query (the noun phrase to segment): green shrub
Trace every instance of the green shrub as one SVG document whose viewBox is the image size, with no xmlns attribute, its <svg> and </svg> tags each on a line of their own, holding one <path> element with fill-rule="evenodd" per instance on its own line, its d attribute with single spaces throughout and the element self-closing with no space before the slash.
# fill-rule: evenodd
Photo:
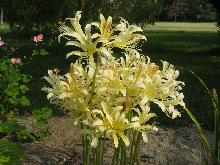
<svg viewBox="0 0 220 165">
<path fill-rule="evenodd" d="M 12 111 L 16 112 L 16 108 L 20 107 L 21 106 L 26 106 L 30 105 L 30 101 L 29 100 L 26 96 L 26 94 L 29 90 L 28 84 L 31 80 L 31 76 L 22 73 L 21 70 L 21 64 L 12 64 L 12 63 L 9 59 L 3 58 L 4 59 L 0 59 L 0 77 L 1 81 L 0 86 L 0 102 L 1 108 L 0 115 L 3 115 Z"/>
<path fill-rule="evenodd" d="M 20 165 L 22 163 L 23 155 L 23 154 L 20 148 L 17 144 L 4 139 L 0 139 L 0 164 L 3 165 Z"/>
</svg>

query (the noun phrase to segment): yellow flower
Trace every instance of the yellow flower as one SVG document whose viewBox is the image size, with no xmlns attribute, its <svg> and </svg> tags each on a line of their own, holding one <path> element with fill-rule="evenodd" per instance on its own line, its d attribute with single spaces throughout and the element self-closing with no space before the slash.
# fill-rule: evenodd
<svg viewBox="0 0 220 165">
<path fill-rule="evenodd" d="M 153 113 L 149 113 L 150 111 L 150 107 L 147 105 L 143 106 L 141 106 L 141 112 L 138 108 L 134 108 L 135 111 L 137 112 L 138 116 L 134 116 L 131 120 L 131 122 L 130 127 L 133 128 L 138 131 L 142 133 L 142 135 L 144 142 L 148 142 L 148 140 L 146 132 L 149 131 L 153 130 L 155 131 L 159 130 L 154 126 L 149 124 L 146 124 L 151 118 L 157 116 Z"/>
<path fill-rule="evenodd" d="M 144 31 L 140 27 L 133 25 L 129 25 L 129 24 L 125 19 L 121 18 L 121 23 L 116 26 L 115 31 L 119 31 L 120 32 L 119 34 L 112 37 L 113 41 L 107 46 L 117 47 L 126 50 L 126 51 L 135 52 L 137 51 L 137 47 L 136 49 L 137 43 L 141 40 L 146 40 L 146 37 L 143 35 L 136 33 Z"/>
<path fill-rule="evenodd" d="M 107 104 L 108 103 L 102 102 L 101 103 L 102 110 L 94 110 L 93 112 L 97 113 L 101 115 L 101 119 L 96 119 L 92 126 L 97 126 L 101 132 L 105 131 L 105 134 L 112 137 L 116 148 L 118 147 L 118 139 L 121 137 L 127 147 L 130 143 L 128 137 L 124 134 L 125 130 L 129 127 L 129 123 L 127 119 L 126 118 L 125 113 L 122 111 L 123 107 L 123 106 L 112 107 Z"/>
<path fill-rule="evenodd" d="M 101 14 L 100 15 L 100 21 L 102 22 L 98 23 L 94 22 L 91 24 L 99 28 L 100 32 L 100 34 L 97 34 L 101 37 L 105 39 L 107 40 L 104 42 L 106 42 L 110 41 L 112 36 L 114 32 L 114 29 L 112 23 L 112 18 L 113 17 L 109 16 L 106 21 L 105 17 Z"/>
<path fill-rule="evenodd" d="M 75 46 L 81 49 L 81 51 L 73 51 L 67 54 L 66 56 L 67 58 L 72 55 L 76 55 L 82 57 L 84 57 L 93 58 L 92 55 L 98 51 L 97 46 L 98 43 L 102 41 L 101 40 L 96 38 L 98 37 L 96 34 L 92 35 L 91 32 L 91 24 L 87 24 L 85 27 L 85 31 L 84 33 L 79 22 L 81 18 L 81 11 L 78 11 L 75 16 L 75 18 L 68 18 L 68 20 L 70 20 L 72 27 L 64 26 L 61 27 L 63 32 L 63 33 L 59 35 L 58 39 L 60 40 L 61 37 L 64 36 L 69 40 L 66 44 L 67 45 Z M 75 40 L 70 40 L 70 39 L 74 39 Z"/>
<path fill-rule="evenodd" d="M 70 70 L 71 71 L 63 76 L 59 76 L 55 74 L 50 70 L 48 72 L 49 76 L 47 76 L 43 77 L 49 82 L 52 87 L 44 87 L 42 90 L 47 92 L 48 94 L 47 98 L 51 101 L 51 103 L 55 104 L 66 110 L 70 111 L 70 112 L 74 117 L 76 120 L 78 117 L 85 118 L 89 115 L 90 111 L 89 104 L 91 85 L 92 79 L 94 72 L 95 68 L 92 64 L 88 65 L 84 68 L 80 63 L 78 60 L 75 64 L 71 64 Z"/>
</svg>

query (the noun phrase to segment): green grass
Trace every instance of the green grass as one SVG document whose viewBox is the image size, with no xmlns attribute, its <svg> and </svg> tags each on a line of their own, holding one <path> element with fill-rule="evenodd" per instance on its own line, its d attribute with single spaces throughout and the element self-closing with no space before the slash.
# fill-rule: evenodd
<svg viewBox="0 0 220 165">
<path fill-rule="evenodd" d="M 162 31 L 197 31 L 202 32 L 200 31 L 209 32 L 216 32 L 218 28 L 217 29 L 216 24 L 215 22 L 209 23 L 211 22 L 205 23 L 198 23 L 180 22 L 156 22 L 155 25 L 146 25 L 144 28 L 144 30 L 160 31 L 164 30 Z"/>
<path fill-rule="evenodd" d="M 210 102 L 206 93 L 197 80 L 188 70 L 191 70 L 198 75 L 208 84 L 209 88 L 215 88 L 220 92 L 220 38 L 216 30 L 214 23 L 156 23 L 156 26 L 146 27 L 144 28 L 144 32 L 148 40 L 148 41 L 142 44 L 142 53 L 150 57 L 152 62 L 160 64 L 160 60 L 165 60 L 175 65 L 180 71 L 180 79 L 186 83 L 186 86 L 184 87 L 185 101 L 194 114 L 199 120 L 200 123 L 208 128 L 213 128 L 213 113 Z M 31 88 L 30 95 L 32 103 L 31 109 L 49 105 L 45 95 L 40 89 L 47 83 L 41 78 L 47 74 L 47 70 L 56 67 L 61 68 L 61 74 L 66 72 L 68 68 L 68 65 L 71 60 L 66 61 L 65 55 L 69 50 L 61 44 L 54 42 L 52 46 L 46 49 L 50 52 L 50 55 L 43 57 L 35 57 L 24 67 L 24 71 L 32 75 L 33 76 L 33 80 L 31 84 Z M 15 44 L 31 42 L 30 38 L 22 39 L 11 33 L 4 33 L 0 36 L 9 43 Z M 16 54 L 21 57 L 26 56 L 30 56 L 32 51 L 33 46 L 26 46 L 20 49 Z M 187 115 L 183 113 L 183 117 L 177 121 L 186 122 Z M 169 120 L 167 124 L 171 124 Z M 162 30 L 157 27 L 163 28 Z"/>
<path fill-rule="evenodd" d="M 209 88 L 216 88 L 219 93 L 220 89 L 220 38 L 217 32 L 212 29 L 216 28 L 213 23 L 212 27 L 210 23 L 205 23 L 206 26 L 201 27 L 200 32 L 198 28 L 198 23 L 159 23 L 159 26 L 151 27 L 151 30 L 147 30 L 145 27 L 145 33 L 148 40 L 146 44 L 142 47 L 143 49 L 143 53 L 148 55 L 151 59 L 157 63 L 161 60 L 165 60 L 175 65 L 180 71 L 180 80 L 183 80 L 186 84 L 184 88 L 185 101 L 188 106 L 203 125 L 209 128 L 213 128 L 213 112 L 210 101 L 205 91 L 198 82 L 195 78 L 189 71 L 190 69 L 197 74 L 208 84 Z M 163 27 L 163 30 L 159 30 L 158 27 Z M 181 28 L 180 25 L 184 25 Z"/>
</svg>

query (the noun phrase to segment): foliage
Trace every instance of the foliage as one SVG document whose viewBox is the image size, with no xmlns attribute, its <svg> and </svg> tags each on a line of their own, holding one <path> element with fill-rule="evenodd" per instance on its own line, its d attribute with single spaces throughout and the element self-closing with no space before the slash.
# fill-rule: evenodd
<svg viewBox="0 0 220 165">
<path fill-rule="evenodd" d="M 22 106 L 26 106 L 30 105 L 30 101 L 29 100 L 26 96 L 25 94 L 29 91 L 28 84 L 31 80 L 31 76 L 22 73 L 21 70 L 21 65 L 19 64 L 13 64 L 10 60 L 6 58 L 2 58 L 1 60 L 0 58 L 0 76 L 1 82 L 0 86 L 1 106 L 2 107 L 1 111 L 1 115 L 10 111 L 16 111 L 15 107 Z"/>
<path fill-rule="evenodd" d="M 44 49 L 37 49 L 39 50 L 35 49 L 34 49 L 32 53 L 32 56 L 43 56 L 48 55 L 48 52 Z"/>
<path fill-rule="evenodd" d="M 32 78 L 31 76 L 24 74 L 22 69 L 23 63 L 21 59 L 16 57 L 13 57 L 16 53 L 19 47 L 17 48 L 12 47 L 7 43 L 0 37 L 1 44 L 0 72 L 0 77 L 1 81 L 0 86 L 0 149 L 0 165 L 16 165 L 20 164 L 23 158 L 23 154 L 20 148 L 16 143 L 18 141 L 32 141 L 46 138 L 50 134 L 50 130 L 47 126 L 47 119 L 51 114 L 52 110 L 47 108 L 42 108 L 42 110 L 35 110 L 33 118 L 36 118 L 36 125 L 39 129 L 37 132 L 31 132 L 34 130 L 29 130 L 24 127 L 18 123 L 16 116 L 20 111 L 21 107 L 30 105 L 30 102 L 26 95 L 29 90 L 28 86 Z M 36 36 L 35 35 L 33 40 L 36 42 L 35 46 L 36 46 L 35 50 L 38 50 L 40 48 L 39 54 L 34 55 L 45 55 L 49 53 L 45 49 L 41 48 L 44 44 L 43 43 L 39 44 L 37 42 L 43 41 L 43 34 Z M 42 116 L 37 115 L 37 112 L 40 112 Z M 16 142 L 10 142 L 14 140 Z"/>
<path fill-rule="evenodd" d="M 160 17 L 161 19 L 166 21 L 170 20 L 175 21 L 195 21 L 200 22 L 215 21 L 216 19 L 216 12 L 214 8 L 209 2 L 208 0 L 192 0 L 194 1 L 188 0 L 164 0 L 164 1 L 161 14 Z"/>
<path fill-rule="evenodd" d="M 17 144 L 4 139 L 0 139 L 0 164 L 3 165 L 20 165 L 22 163 L 23 155 L 23 154 L 20 148 Z"/>
<path fill-rule="evenodd" d="M 13 120 L 7 120 L 4 122 L 0 122 L 0 133 L 5 134 L 9 134 L 14 133 L 20 130 L 21 128 L 19 124 L 18 125 L 17 121 Z"/>
<path fill-rule="evenodd" d="M 215 116 L 214 125 L 215 126 L 214 133 L 214 149 L 212 149 L 204 130 L 202 128 L 196 118 L 190 111 L 188 108 L 185 108 L 186 111 L 195 124 L 200 134 L 202 144 L 203 144 L 205 151 L 205 156 L 206 162 L 207 164 L 211 164 L 218 165 L 220 162 L 220 114 L 219 99 L 216 90 L 215 91 L 214 89 L 212 93 L 207 86 L 201 78 L 196 75 L 195 75 L 198 79 L 209 95 L 211 100 L 214 111 Z"/>
<path fill-rule="evenodd" d="M 63 16 L 69 16 L 64 14 L 66 14 L 66 10 L 69 9 L 68 11 L 72 11 L 73 6 L 74 8 L 74 3 L 68 3 L 73 1 L 71 0 L 55 0 L 57 1 L 51 0 L 46 1 L 42 0 L 35 0 L 31 1 L 27 0 L 15 0 L 9 1 L 5 0 L 1 0 L 1 3 L 0 3 L 3 7 L 5 12 L 6 21 L 10 24 L 11 29 L 16 32 L 16 31 L 19 32 L 24 35 L 30 35 L 34 33 L 40 32 L 44 32 L 47 35 L 56 34 L 58 31 L 57 27 L 58 23 Z"/>
<path fill-rule="evenodd" d="M 24 127 L 23 127 L 14 119 L 1 119 L 0 117 L 0 139 L 6 137 L 13 135 L 16 136 L 17 140 L 34 141 L 39 139 L 42 140 L 49 136 L 51 132 L 48 126 L 48 118 L 52 115 L 52 111 L 50 108 L 44 107 L 42 108 L 33 110 L 33 114 L 32 116 L 35 122 L 33 126 L 34 126 L 39 130 L 29 130 Z"/>
<path fill-rule="evenodd" d="M 217 21 L 218 33 L 220 37 L 220 9 L 218 12 L 217 19 Z"/>
<path fill-rule="evenodd" d="M 36 33 L 43 32 L 47 36 L 56 36 L 59 32 L 58 25 L 67 17 L 72 17 L 74 12 L 78 10 L 84 11 L 84 16 L 82 21 L 83 25 L 84 23 L 92 20 L 96 20 L 99 13 L 101 12 L 105 15 L 109 14 L 113 16 L 117 21 L 120 16 L 128 20 L 129 22 L 139 24 L 153 23 L 157 20 L 161 19 L 166 21 L 169 20 L 175 20 L 202 21 L 215 21 L 216 17 L 216 12 L 208 1 L 209 0 L 193 0 L 195 1 L 187 0 L 145 0 L 147 1 L 139 0 L 50 0 L 46 1 L 40 0 L 35 0 L 31 1 L 27 0 L 13 0 L 9 1 L 5 0 L 1 0 L 2 2 L 0 7 L 4 8 L 6 20 L 10 25 L 11 29 L 15 32 L 18 32 L 22 34 L 27 36 Z"/>
<path fill-rule="evenodd" d="M 0 164 L 3 165 L 20 165 L 23 158 L 23 153 L 18 145 L 15 143 L 5 139 L 3 138 L 9 138 L 10 135 L 16 134 L 17 131 L 18 133 L 21 129 L 20 125 L 15 120 L 11 120 L 1 121 L 0 119 L 0 149 L 1 147 L 0 154 Z"/>
<path fill-rule="evenodd" d="M 51 132 L 50 131 L 50 130 L 48 126 L 48 121 L 47 121 L 50 116 L 51 118 L 52 113 L 52 109 L 46 107 L 42 107 L 44 108 L 38 109 L 33 110 L 32 115 L 33 113 L 33 117 L 35 121 L 35 123 L 36 125 L 39 130 L 39 132 L 35 135 L 39 137 L 37 138 L 44 139 L 49 136 Z"/>
<path fill-rule="evenodd" d="M 187 10 L 186 8 L 187 4 L 186 0 L 174 0 L 169 8 L 168 16 L 172 18 L 173 16 L 176 23 L 176 20 L 178 16 L 183 16 L 183 18 L 186 14 Z"/>
<path fill-rule="evenodd" d="M 109 14 L 113 15 L 113 18 L 123 17 L 127 19 L 131 22 L 139 23 L 152 22 L 156 19 L 153 18 L 155 17 L 159 11 L 158 5 L 160 4 L 161 0 L 150 0 L 146 1 L 138 0 L 97 0 L 50 0 L 46 1 L 42 0 L 35 0 L 31 1 L 27 0 L 13 0 L 9 1 L 5 0 L 1 0 L 2 2 L 1 4 L 4 9 L 5 13 L 6 20 L 10 25 L 11 29 L 15 32 L 18 32 L 24 35 L 29 35 L 34 33 L 43 32 L 47 36 L 56 36 L 59 32 L 57 27 L 58 27 L 60 21 L 62 22 L 65 17 L 71 17 L 74 12 L 78 10 L 85 11 L 84 22 L 96 19 L 99 13 L 102 12 L 105 14 Z"/>
<path fill-rule="evenodd" d="M 159 12 L 160 14 L 160 8 L 162 5 L 163 0 L 156 0 L 158 1 L 152 0 L 145 1 L 139 0 L 113 0 L 111 1 L 106 1 L 101 9 L 101 12 L 105 14 L 109 14 L 113 16 L 113 19 L 117 19 L 116 20 L 120 17 L 122 17 L 132 23 L 139 23 L 143 24 L 148 23 L 154 23 L 155 20 L 158 14 Z"/>
</svg>

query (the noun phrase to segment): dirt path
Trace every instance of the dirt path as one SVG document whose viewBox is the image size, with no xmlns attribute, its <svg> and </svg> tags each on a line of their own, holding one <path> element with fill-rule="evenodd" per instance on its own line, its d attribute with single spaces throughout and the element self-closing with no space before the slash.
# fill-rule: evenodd
<svg viewBox="0 0 220 165">
<path fill-rule="evenodd" d="M 141 142 L 140 158 L 142 165 L 202 165 L 202 156 L 201 147 L 197 132 L 195 128 L 188 126 L 175 129 L 171 128 L 159 127 L 159 131 L 154 133 L 149 134 L 149 142 L 145 143 Z M 52 135 L 48 139 L 44 141 L 39 142 L 29 143 L 22 144 L 22 148 L 24 149 L 25 155 L 24 165 L 58 165 L 81 164 L 81 158 L 80 156 L 82 152 L 81 141 L 81 133 L 80 129 L 75 127 L 73 123 L 69 117 L 54 117 L 49 120 L 49 124 L 53 131 Z M 112 154 L 111 148 L 112 144 L 108 144 L 107 148 L 105 155 L 107 157 Z M 32 122 L 30 118 L 24 118 L 22 122 L 27 126 L 30 126 Z M 109 163 L 108 158 L 106 158 L 105 164 L 108 165 Z M 74 163 L 77 159 L 78 163 Z"/>
</svg>

